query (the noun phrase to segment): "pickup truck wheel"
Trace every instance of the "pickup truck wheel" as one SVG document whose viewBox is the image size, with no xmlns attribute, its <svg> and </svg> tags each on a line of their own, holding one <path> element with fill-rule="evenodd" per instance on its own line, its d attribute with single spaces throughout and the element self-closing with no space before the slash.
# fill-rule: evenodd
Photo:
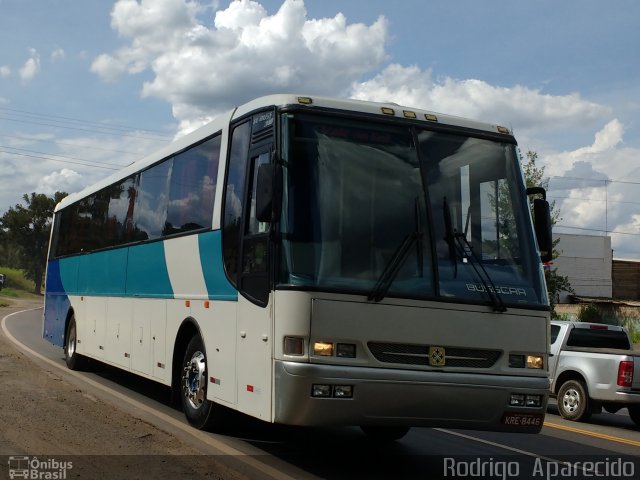
<svg viewBox="0 0 640 480">
<path fill-rule="evenodd" d="M 628 406 L 629 415 L 636 425 L 640 427 L 640 405 L 632 405 Z"/>
<path fill-rule="evenodd" d="M 586 387 L 582 381 L 574 380 L 569 380 L 562 384 L 558 392 L 557 401 L 559 411 L 561 416 L 567 420 L 576 421 L 581 421 L 586 419 L 590 416 L 589 401 Z"/>
</svg>

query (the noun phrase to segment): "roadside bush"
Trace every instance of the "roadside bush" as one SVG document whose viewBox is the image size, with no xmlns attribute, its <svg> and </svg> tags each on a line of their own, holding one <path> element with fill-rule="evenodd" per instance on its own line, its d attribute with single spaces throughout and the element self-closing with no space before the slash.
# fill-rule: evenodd
<svg viewBox="0 0 640 480">
<path fill-rule="evenodd" d="M 578 320 L 582 322 L 603 323 L 603 317 L 600 311 L 595 305 L 590 304 L 581 305 L 578 315 Z"/>
<path fill-rule="evenodd" d="M 3 289 L 6 288 L 25 291 L 29 292 L 33 292 L 35 286 L 33 281 L 26 278 L 22 270 L 13 268 L 4 267 L 0 267 L 0 273 L 5 275 L 5 277 Z"/>
</svg>

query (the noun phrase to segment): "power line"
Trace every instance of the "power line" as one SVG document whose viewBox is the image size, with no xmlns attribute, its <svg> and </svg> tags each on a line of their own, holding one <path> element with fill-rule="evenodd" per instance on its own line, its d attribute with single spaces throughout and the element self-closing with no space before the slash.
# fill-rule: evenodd
<svg viewBox="0 0 640 480">
<path fill-rule="evenodd" d="M 640 185 L 640 181 L 617 180 L 615 179 L 600 179 L 586 178 L 567 176 L 552 176 L 548 178 L 551 178 L 567 180 L 585 181 L 596 182 L 601 182 L 606 185 L 608 183 L 617 183 L 635 185 Z"/>
<path fill-rule="evenodd" d="M 166 138 L 171 138 L 171 135 L 158 130 L 146 129 L 115 124 L 103 124 L 105 123 L 70 117 L 56 115 L 37 113 L 5 107 L 0 107 L 0 111 L 12 112 L 20 116 L 33 117 L 56 121 L 61 120 L 67 123 L 79 123 L 83 125 L 93 125 L 105 129 L 128 132 L 134 130 L 148 133 L 154 136 L 158 136 Z"/>
<path fill-rule="evenodd" d="M 95 145 L 85 145 L 72 142 L 67 142 L 56 140 L 44 139 L 31 137 L 0 134 L 0 137 L 40 143 L 52 143 L 56 145 L 65 145 L 72 146 L 78 148 L 107 151 L 111 152 L 131 155 L 135 155 L 139 156 L 141 154 L 138 152 L 127 151 L 121 150 L 113 149 L 102 147 Z"/>
<path fill-rule="evenodd" d="M 598 229 L 581 227 L 571 226 L 556 224 L 555 227 L 563 228 L 567 229 L 576 230 L 590 231 L 603 233 L 610 234 L 626 235 L 635 236 L 640 236 L 640 233 L 626 232 L 607 230 Z"/>
<path fill-rule="evenodd" d="M 117 167 L 122 168 L 126 166 L 125 164 L 120 164 L 108 162 L 104 162 L 88 160 L 80 158 L 62 155 L 44 152 L 37 151 L 26 149 L 1 145 L 0 144 L 0 148 L 4 148 L 23 152 L 27 152 L 33 154 L 45 155 L 57 157 L 60 157 L 64 159 L 79 161 L 84 162 L 89 162 L 97 164 L 111 165 Z M 4 153 L 12 153 L 4 151 Z"/>
<path fill-rule="evenodd" d="M 120 132 L 118 133 L 106 131 L 100 131 L 93 129 L 53 124 L 16 119 L 0 117 L 1 120 L 22 123 L 59 128 L 88 132 L 97 134 L 128 137 L 153 141 L 158 141 L 159 139 L 166 140 L 170 137 L 167 136 L 162 136 L 157 135 L 155 136 L 135 135 L 133 134 Z M 98 127 L 104 130 L 109 130 L 109 127 Z"/>
<path fill-rule="evenodd" d="M 595 199 L 583 197 L 578 197 L 560 196 L 549 194 L 547 194 L 547 198 L 558 199 L 565 199 L 582 201 L 597 202 L 606 202 L 610 203 L 623 204 L 640 205 L 640 202 L 621 201 L 617 201 L 608 199 Z"/>
<path fill-rule="evenodd" d="M 123 167 L 108 167 L 103 165 L 91 163 L 85 163 L 68 160 L 64 160 L 41 156 L 22 153 L 13 152 L 5 151 L 0 148 L 0 153 L 3 153 L 16 156 L 26 157 L 40 159 L 57 162 L 64 163 L 72 164 L 105 169 L 117 171 Z"/>
</svg>

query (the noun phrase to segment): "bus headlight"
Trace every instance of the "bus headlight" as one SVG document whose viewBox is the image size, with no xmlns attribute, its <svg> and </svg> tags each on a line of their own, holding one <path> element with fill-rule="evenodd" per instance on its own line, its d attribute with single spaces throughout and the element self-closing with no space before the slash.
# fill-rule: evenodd
<svg viewBox="0 0 640 480">
<path fill-rule="evenodd" d="M 511 354 L 509 356 L 509 368 L 544 369 L 544 357 L 540 355 Z"/>
<path fill-rule="evenodd" d="M 314 355 L 323 356 L 333 356 L 333 344 L 328 342 L 316 341 L 313 346 L 313 351 Z"/>
<path fill-rule="evenodd" d="M 544 360 L 542 356 L 536 355 L 527 355 L 526 360 L 526 368 L 535 369 L 542 369 L 544 366 Z"/>
</svg>

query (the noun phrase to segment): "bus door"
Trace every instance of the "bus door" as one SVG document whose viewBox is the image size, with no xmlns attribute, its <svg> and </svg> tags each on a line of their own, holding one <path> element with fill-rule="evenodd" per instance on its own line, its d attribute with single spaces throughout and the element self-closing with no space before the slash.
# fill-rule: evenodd
<svg viewBox="0 0 640 480">
<path fill-rule="evenodd" d="M 247 150 L 241 225 L 238 237 L 238 265 L 237 284 L 239 292 L 237 314 L 237 367 L 238 409 L 244 412 L 267 421 L 271 421 L 272 349 L 272 306 L 270 300 L 270 255 L 269 224 L 256 220 L 256 191 L 259 167 L 271 162 L 274 143 L 273 139 L 275 112 L 272 110 L 254 115 L 251 121 L 251 137 Z"/>
</svg>

